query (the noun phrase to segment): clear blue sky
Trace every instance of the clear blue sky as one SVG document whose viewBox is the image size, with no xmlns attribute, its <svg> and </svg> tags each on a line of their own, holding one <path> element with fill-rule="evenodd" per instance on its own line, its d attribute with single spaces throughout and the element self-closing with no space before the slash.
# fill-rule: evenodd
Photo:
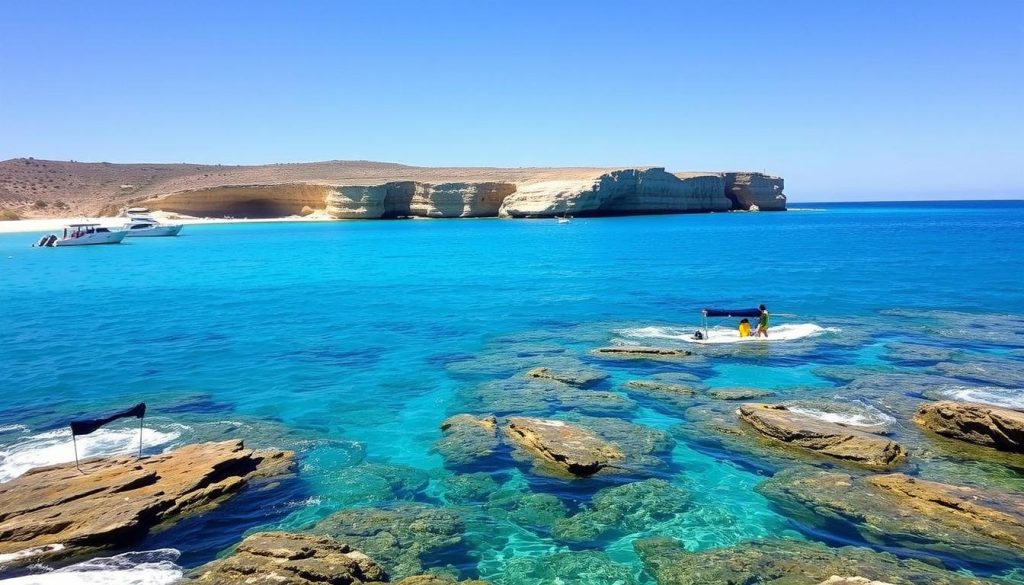
<svg viewBox="0 0 1024 585">
<path fill-rule="evenodd" d="M 423 165 L 546 166 L 654 164 L 674 170 L 763 170 L 786 177 L 790 200 L 1024 197 L 1024 0 L 905 1 L 499 2 L 495 1 L 133 2 L 6 2 L 0 24 L 0 159 L 19 157 L 125 162 L 191 162 L 237 164 L 345 159 L 381 160 Z"/>
</svg>

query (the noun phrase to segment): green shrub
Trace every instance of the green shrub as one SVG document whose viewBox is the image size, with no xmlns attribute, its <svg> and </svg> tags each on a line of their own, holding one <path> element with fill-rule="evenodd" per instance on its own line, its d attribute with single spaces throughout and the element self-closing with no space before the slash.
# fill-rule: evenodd
<svg viewBox="0 0 1024 585">
<path fill-rule="evenodd" d="M 15 220 L 19 220 L 20 216 L 16 212 L 12 210 L 0 210 L 0 221 Z"/>
<path fill-rule="evenodd" d="M 34 208 L 39 209 L 43 209 L 47 207 L 47 203 L 45 201 L 41 200 L 37 200 L 33 205 Z"/>
</svg>

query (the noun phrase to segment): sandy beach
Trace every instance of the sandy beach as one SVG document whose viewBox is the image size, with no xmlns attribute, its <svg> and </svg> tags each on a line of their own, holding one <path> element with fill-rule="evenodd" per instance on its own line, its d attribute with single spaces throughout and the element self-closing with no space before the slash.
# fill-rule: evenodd
<svg viewBox="0 0 1024 585">
<path fill-rule="evenodd" d="M 127 220 L 122 217 L 83 217 L 68 218 L 40 218 L 4 221 L 0 221 L 0 233 L 49 233 L 61 231 L 64 226 L 74 223 L 95 223 L 110 228 L 120 228 Z M 152 216 L 164 223 L 177 223 L 187 225 L 242 223 L 295 222 L 313 222 L 336 221 L 323 213 L 315 213 L 304 216 L 291 216 L 272 218 L 200 218 L 162 212 L 152 212 Z"/>
</svg>

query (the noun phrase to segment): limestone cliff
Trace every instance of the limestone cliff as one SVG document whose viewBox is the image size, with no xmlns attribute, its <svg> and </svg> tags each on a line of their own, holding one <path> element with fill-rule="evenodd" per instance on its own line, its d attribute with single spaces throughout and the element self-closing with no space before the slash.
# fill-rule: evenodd
<svg viewBox="0 0 1024 585">
<path fill-rule="evenodd" d="M 733 209 L 749 210 L 755 204 L 760 211 L 786 210 L 786 198 L 783 192 L 784 182 L 782 178 L 767 175 L 760 173 L 738 172 L 729 172 L 723 174 L 725 185 L 725 194 L 731 202 Z"/>
<path fill-rule="evenodd" d="M 332 190 L 330 185 L 296 183 L 268 185 L 229 185 L 182 191 L 151 199 L 144 200 L 135 205 L 200 217 L 280 217 L 301 214 L 305 208 L 322 210 L 325 199 Z"/>
<path fill-rule="evenodd" d="M 731 209 L 731 203 L 725 195 L 723 178 L 716 174 L 695 174 L 684 178 L 668 173 L 662 168 L 626 169 L 602 174 L 591 180 L 559 180 L 534 182 L 521 185 L 502 205 L 500 215 L 504 217 L 548 217 L 560 215 L 582 216 L 722 211 Z"/>
<path fill-rule="evenodd" d="M 337 218 L 366 218 L 371 219 L 413 216 L 420 217 L 454 218 L 463 217 L 493 217 L 498 215 L 499 209 L 504 199 L 516 189 L 514 184 L 502 182 L 490 182 L 472 183 L 467 182 L 434 184 L 410 181 L 402 181 L 373 186 L 340 186 L 331 189 L 323 203 L 331 216 Z"/>
</svg>

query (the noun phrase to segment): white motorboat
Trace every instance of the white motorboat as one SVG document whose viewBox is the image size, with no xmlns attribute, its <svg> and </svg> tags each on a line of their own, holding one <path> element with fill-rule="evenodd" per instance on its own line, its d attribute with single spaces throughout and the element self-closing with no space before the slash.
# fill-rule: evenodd
<svg viewBox="0 0 1024 585">
<path fill-rule="evenodd" d="M 57 247 L 108 244 L 118 244 L 123 240 L 127 232 L 122 230 L 112 230 L 99 224 L 69 224 L 64 229 L 62 237 L 55 234 L 44 236 L 37 242 L 36 246 L 43 247 Z"/>
<path fill-rule="evenodd" d="M 176 236 L 182 229 L 182 224 L 164 224 L 160 222 L 153 217 L 148 209 L 142 208 L 130 208 L 124 213 L 130 221 L 123 226 L 127 233 L 127 237 L 147 237 Z"/>
</svg>

